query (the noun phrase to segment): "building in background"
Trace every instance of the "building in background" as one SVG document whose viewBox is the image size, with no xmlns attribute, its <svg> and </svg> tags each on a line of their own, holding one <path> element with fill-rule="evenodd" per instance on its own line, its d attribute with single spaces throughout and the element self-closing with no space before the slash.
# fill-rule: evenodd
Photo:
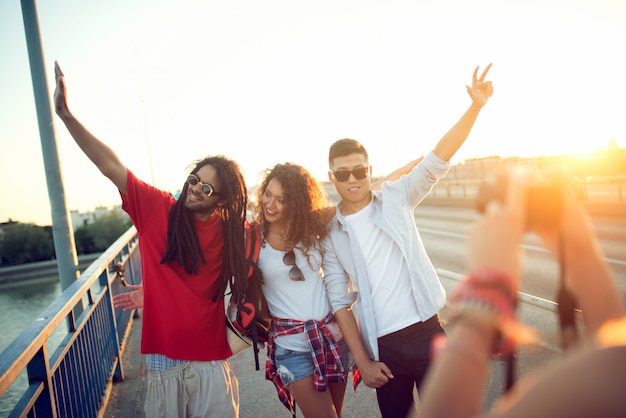
<svg viewBox="0 0 626 418">
<path fill-rule="evenodd" d="M 82 226 L 93 224 L 96 220 L 104 215 L 108 215 L 114 212 L 126 215 L 122 210 L 121 205 L 116 205 L 118 206 L 108 207 L 100 206 L 89 212 L 81 212 L 77 210 L 71 210 L 70 213 L 71 218 L 72 228 L 75 231 Z"/>
</svg>

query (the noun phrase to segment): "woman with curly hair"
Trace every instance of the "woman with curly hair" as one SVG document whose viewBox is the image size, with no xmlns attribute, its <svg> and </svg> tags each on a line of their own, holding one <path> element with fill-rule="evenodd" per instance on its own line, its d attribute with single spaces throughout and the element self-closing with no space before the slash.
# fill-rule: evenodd
<svg viewBox="0 0 626 418">
<path fill-rule="evenodd" d="M 264 173 L 263 181 L 258 190 L 258 198 L 253 218 L 259 224 L 263 240 L 257 265 L 263 273 L 263 289 L 272 317 L 266 374 L 266 378 L 275 384 L 280 399 L 287 408 L 295 412 L 294 398 L 305 417 L 337 417 L 341 415 L 349 365 L 349 352 L 343 341 L 338 327 L 333 318 L 325 290 L 322 269 L 322 257 L 319 241 L 324 239 L 328 232 L 326 226 L 333 214 L 333 210 L 323 210 L 328 207 L 323 189 L 307 170 L 293 163 L 276 164 Z"/>
</svg>

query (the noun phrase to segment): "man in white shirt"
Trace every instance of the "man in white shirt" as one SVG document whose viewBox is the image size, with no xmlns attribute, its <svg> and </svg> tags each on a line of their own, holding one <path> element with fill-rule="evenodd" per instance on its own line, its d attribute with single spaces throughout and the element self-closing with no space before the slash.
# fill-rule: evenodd
<svg viewBox="0 0 626 418">
<path fill-rule="evenodd" d="M 449 161 L 466 139 L 481 109 L 493 92 L 492 83 L 484 80 L 490 68 L 490 64 L 478 78 L 478 68 L 474 71 L 472 85 L 466 88 L 473 102 L 460 119 L 440 140 L 432 151 L 406 175 L 394 182 L 384 182 L 381 192 L 371 191 L 371 168 L 367 151 L 357 140 L 349 139 L 338 140 L 329 148 L 329 176 L 342 200 L 337 206 L 337 212 L 331 223 L 331 234 L 325 242 L 324 273 L 329 278 L 338 274 L 347 278 L 338 285 L 327 286 L 331 299 L 341 301 L 331 306 L 366 385 L 376 389 L 379 406 L 383 417 L 405 417 L 415 405 L 413 390 L 416 385 L 418 390 L 430 363 L 430 349 L 432 338 L 443 331 L 437 313 L 445 304 L 445 292 L 426 253 L 413 218 L 413 210 L 449 170 Z M 357 301 L 358 326 L 350 307 Z M 338 283 L 332 279 L 327 283 Z"/>
</svg>

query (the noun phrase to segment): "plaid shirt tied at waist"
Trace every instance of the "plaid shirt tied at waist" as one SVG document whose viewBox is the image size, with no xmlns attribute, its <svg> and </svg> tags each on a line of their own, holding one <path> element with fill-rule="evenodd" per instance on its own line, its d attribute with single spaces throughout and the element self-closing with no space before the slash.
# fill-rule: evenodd
<svg viewBox="0 0 626 418">
<path fill-rule="evenodd" d="M 327 325 L 333 321 L 333 316 L 330 312 L 322 321 L 311 320 L 303 321 L 272 317 L 272 322 L 268 344 L 268 358 L 266 364 L 266 379 L 272 381 L 276 387 L 279 399 L 288 410 L 295 414 L 295 409 L 293 397 L 278 375 L 276 366 L 274 341 L 275 337 L 297 334 L 304 332 L 310 348 L 314 365 L 314 387 L 316 391 L 325 391 L 328 383 L 347 382 L 347 370 L 345 370 L 341 360 L 341 354 L 337 343 Z M 358 378 L 355 371 L 355 391 Z"/>
</svg>

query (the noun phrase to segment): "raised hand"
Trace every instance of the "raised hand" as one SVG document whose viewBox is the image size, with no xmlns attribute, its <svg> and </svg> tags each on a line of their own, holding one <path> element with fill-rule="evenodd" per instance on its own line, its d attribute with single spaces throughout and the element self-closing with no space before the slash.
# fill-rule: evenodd
<svg viewBox="0 0 626 418">
<path fill-rule="evenodd" d="M 479 67 L 476 68 L 473 74 L 472 81 L 472 86 L 466 86 L 468 93 L 472 99 L 473 103 L 477 105 L 482 107 L 493 94 L 493 87 L 491 81 L 484 81 L 485 78 L 492 64 L 490 63 L 478 78 L 478 71 Z"/>
<path fill-rule="evenodd" d="M 66 90 L 64 75 L 57 61 L 55 61 L 55 76 L 56 86 L 54 96 L 55 112 L 61 117 L 70 113 L 67 103 Z"/>
<path fill-rule="evenodd" d="M 522 173 L 510 172 L 507 177 L 507 184 L 505 202 L 501 203 L 494 199 L 487 203 L 483 217 L 470 226 L 468 233 L 468 263 L 469 271 L 475 271 L 485 268 L 496 268 L 518 279 L 521 268 L 523 255 L 519 246 L 525 228 L 527 179 Z"/>
</svg>

